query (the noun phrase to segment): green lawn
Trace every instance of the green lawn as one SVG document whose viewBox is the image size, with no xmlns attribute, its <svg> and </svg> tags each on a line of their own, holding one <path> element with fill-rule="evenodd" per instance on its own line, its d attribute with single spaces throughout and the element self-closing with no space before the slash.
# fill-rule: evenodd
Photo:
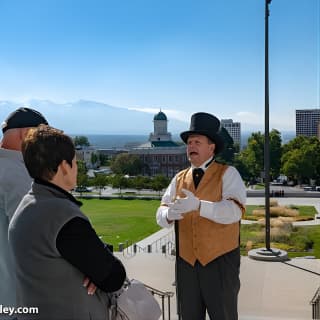
<svg viewBox="0 0 320 320">
<path fill-rule="evenodd" d="M 119 243 L 124 243 L 128 240 L 134 242 L 141 240 L 160 229 L 156 222 L 156 211 L 160 203 L 160 200 L 126 200 L 114 199 L 110 200 L 88 199 L 80 199 L 83 204 L 81 208 L 84 213 L 88 216 L 96 231 L 99 236 L 102 236 L 103 241 L 114 245 L 116 251 Z"/>
<path fill-rule="evenodd" d="M 273 239 L 271 235 L 271 247 L 282 249 L 288 252 L 289 257 L 304 256 L 311 255 L 320 258 L 320 226 L 305 226 L 303 227 L 293 227 L 292 231 L 289 235 L 285 236 L 281 236 L 277 239 Z M 241 225 L 241 249 L 243 255 L 247 254 L 245 248 L 249 240 L 253 243 L 252 248 L 258 248 L 265 247 L 265 230 L 263 226 L 259 224 L 252 224 L 248 225 Z"/>
<path fill-rule="evenodd" d="M 102 236 L 103 241 L 114 245 L 115 250 L 118 250 L 119 243 L 126 243 L 127 240 L 134 243 L 141 240 L 160 229 L 156 222 L 155 214 L 160 202 L 159 200 L 130 200 L 114 199 L 110 200 L 90 199 L 80 199 L 83 203 L 82 210 L 89 218 L 99 236 Z M 289 236 L 283 237 L 279 241 L 275 242 L 271 238 L 271 246 L 288 251 L 290 257 L 296 256 L 313 255 L 320 259 L 320 226 L 308 226 L 306 227 L 294 227 Z M 242 254 L 246 254 L 245 248 L 248 241 L 253 241 L 253 248 L 265 246 L 265 232 L 263 227 L 258 224 L 241 225 L 241 242 Z M 304 215 L 313 215 L 313 207 L 299 207 L 303 212 Z M 258 206 L 248 206 L 250 215 L 250 210 Z M 312 250 L 308 251 L 311 245 Z"/>
<path fill-rule="evenodd" d="M 289 233 L 280 235 L 276 237 L 270 237 L 271 247 L 282 249 L 288 252 L 289 257 L 313 255 L 320 259 L 320 226 L 307 226 L 305 227 L 294 227 Z M 248 241 L 251 241 L 253 248 L 265 247 L 265 230 L 263 226 L 258 224 L 254 224 L 250 225 L 242 225 L 241 230 L 241 242 L 242 254 L 246 254 L 245 248 Z M 304 220 L 313 220 L 314 216 L 317 212 L 314 206 L 298 206 L 290 205 L 289 207 L 293 209 L 297 209 L 300 215 L 296 217 L 295 221 Z M 246 212 L 245 219 L 252 220 L 260 219 L 262 217 L 256 217 L 251 214 L 254 209 L 264 208 L 263 204 L 259 206 L 255 205 L 248 205 L 246 208 Z"/>
</svg>

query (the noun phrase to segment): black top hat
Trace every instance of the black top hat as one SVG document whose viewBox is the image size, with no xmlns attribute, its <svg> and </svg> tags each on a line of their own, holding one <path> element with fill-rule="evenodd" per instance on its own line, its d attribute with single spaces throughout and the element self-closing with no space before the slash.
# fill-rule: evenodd
<svg viewBox="0 0 320 320">
<path fill-rule="evenodd" d="M 180 134 L 181 139 L 187 144 L 188 137 L 193 134 L 198 134 L 207 136 L 211 140 L 215 143 L 216 147 L 215 148 L 215 154 L 217 154 L 223 150 L 224 146 L 224 141 L 220 133 L 220 122 L 218 118 L 208 113 L 200 112 L 192 115 L 191 118 L 190 128 L 189 131 L 185 131 Z"/>
<path fill-rule="evenodd" d="M 3 133 L 9 129 L 17 128 L 21 128 L 36 127 L 41 124 L 49 125 L 47 121 L 41 113 L 35 110 L 30 108 L 23 107 L 16 110 L 9 115 L 5 121 L 1 125 Z"/>
</svg>

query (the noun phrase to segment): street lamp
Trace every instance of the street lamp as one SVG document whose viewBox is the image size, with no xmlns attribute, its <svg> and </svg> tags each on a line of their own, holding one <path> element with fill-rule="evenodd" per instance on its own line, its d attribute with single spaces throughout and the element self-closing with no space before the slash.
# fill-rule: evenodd
<svg viewBox="0 0 320 320">
<path fill-rule="evenodd" d="M 265 0 L 265 130 L 264 153 L 264 167 L 265 189 L 265 242 L 266 248 L 253 249 L 248 252 L 248 256 L 253 259 L 267 261 L 278 261 L 287 260 L 287 254 L 285 251 L 273 248 L 271 248 L 270 243 L 270 150 L 269 127 L 269 16 L 270 12 L 269 10 L 269 6 L 272 0 Z"/>
</svg>

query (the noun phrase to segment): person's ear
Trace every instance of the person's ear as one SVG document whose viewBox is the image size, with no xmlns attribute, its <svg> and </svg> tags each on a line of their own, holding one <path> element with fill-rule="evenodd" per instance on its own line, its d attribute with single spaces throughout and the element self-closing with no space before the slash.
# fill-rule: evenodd
<svg viewBox="0 0 320 320">
<path fill-rule="evenodd" d="M 216 147 L 215 143 L 213 143 L 208 146 L 210 146 L 210 150 L 214 155 L 215 147 Z"/>
<path fill-rule="evenodd" d="M 65 160 L 63 160 L 60 164 L 59 166 L 63 175 L 66 175 L 67 174 L 69 169 L 70 169 L 70 167 L 69 163 Z"/>
</svg>

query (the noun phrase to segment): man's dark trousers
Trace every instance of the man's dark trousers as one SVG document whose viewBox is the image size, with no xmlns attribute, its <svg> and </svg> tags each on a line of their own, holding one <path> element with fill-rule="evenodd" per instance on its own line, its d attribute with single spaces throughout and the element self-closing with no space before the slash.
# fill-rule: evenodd
<svg viewBox="0 0 320 320">
<path fill-rule="evenodd" d="M 240 287 L 239 273 L 240 267 L 240 250 L 238 248 L 217 258 L 203 267 L 197 260 L 193 267 L 181 258 L 178 259 L 178 279 L 181 308 L 181 312 L 182 320 L 204 320 L 206 310 L 211 320 L 237 320 L 238 316 L 237 307 L 238 295 Z"/>
</svg>

